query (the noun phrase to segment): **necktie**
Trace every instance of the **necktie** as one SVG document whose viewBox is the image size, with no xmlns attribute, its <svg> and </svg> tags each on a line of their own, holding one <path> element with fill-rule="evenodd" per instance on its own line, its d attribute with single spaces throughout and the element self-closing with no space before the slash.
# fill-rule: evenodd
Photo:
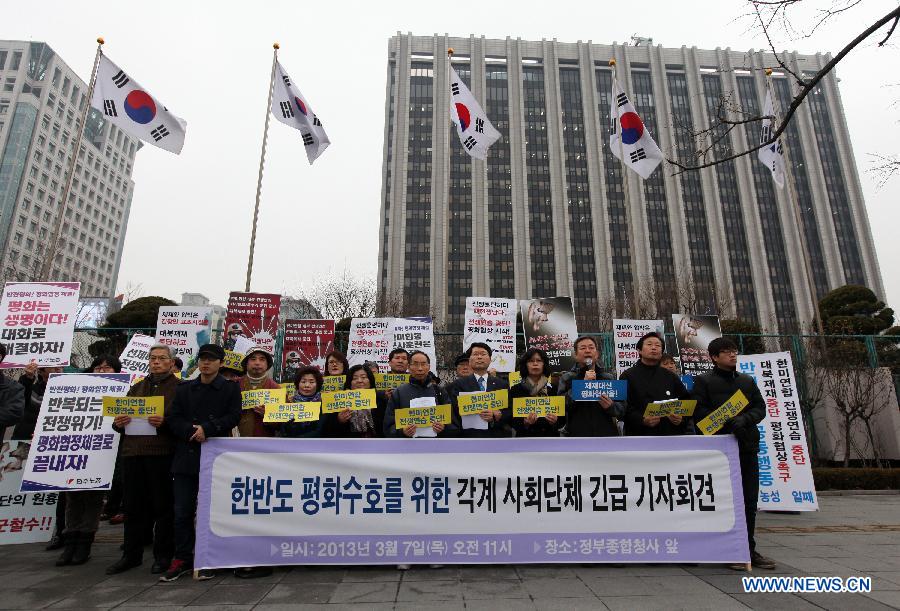
<svg viewBox="0 0 900 611">
<path fill-rule="evenodd" d="M 481 391 L 485 391 L 486 389 L 484 376 L 479 376 L 478 379 L 479 386 Z"/>
</svg>

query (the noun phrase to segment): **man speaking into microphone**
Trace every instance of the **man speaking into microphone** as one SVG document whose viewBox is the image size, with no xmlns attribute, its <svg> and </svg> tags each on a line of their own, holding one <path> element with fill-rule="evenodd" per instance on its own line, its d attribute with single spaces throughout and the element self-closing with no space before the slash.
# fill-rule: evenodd
<svg viewBox="0 0 900 611">
<path fill-rule="evenodd" d="M 566 435 L 572 437 L 602 437 L 619 436 L 618 423 L 623 417 L 625 412 L 624 403 L 611 400 L 607 395 L 601 395 L 597 401 L 575 401 L 572 397 L 571 388 L 573 380 L 615 380 L 613 376 L 603 371 L 597 364 L 599 352 L 595 337 L 583 336 L 575 340 L 573 353 L 576 363 L 573 369 L 563 374 L 558 385 L 557 394 L 566 397 Z"/>
</svg>

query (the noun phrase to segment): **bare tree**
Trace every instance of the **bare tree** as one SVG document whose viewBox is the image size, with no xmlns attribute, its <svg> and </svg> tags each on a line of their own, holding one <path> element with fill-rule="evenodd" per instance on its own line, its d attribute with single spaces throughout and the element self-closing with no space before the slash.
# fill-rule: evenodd
<svg viewBox="0 0 900 611">
<path fill-rule="evenodd" d="M 361 317 L 370 317 L 375 314 L 376 306 L 376 286 L 374 278 L 357 276 L 345 269 L 342 273 L 323 275 L 316 279 L 311 288 L 307 289 L 301 289 L 295 293 L 295 299 L 306 301 L 326 319 L 339 321 L 346 318 Z"/>
<path fill-rule="evenodd" d="M 862 365 L 847 364 L 849 365 L 829 367 L 823 379 L 826 393 L 831 400 L 840 422 L 839 439 L 843 445 L 843 467 L 849 466 L 852 452 L 864 463 L 868 462 L 870 454 L 877 468 L 883 466 L 881 446 L 876 437 L 873 425 L 878 416 L 888 408 L 890 395 L 882 370 Z M 863 443 L 858 440 L 860 436 L 856 433 L 860 427 L 862 431 Z"/>
</svg>

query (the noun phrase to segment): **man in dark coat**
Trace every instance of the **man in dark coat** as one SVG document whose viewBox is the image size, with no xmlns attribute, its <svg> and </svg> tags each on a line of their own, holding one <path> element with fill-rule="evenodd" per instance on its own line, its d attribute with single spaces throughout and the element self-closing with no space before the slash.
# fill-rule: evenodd
<svg viewBox="0 0 900 611">
<path fill-rule="evenodd" d="M 624 416 L 625 409 L 623 403 L 615 401 L 604 395 L 597 401 L 573 401 L 570 392 L 573 380 L 613 380 L 613 376 L 607 373 L 598 365 L 599 351 L 595 338 L 588 336 L 582 336 L 575 341 L 573 351 L 576 362 L 572 369 L 562 375 L 557 386 L 557 394 L 566 397 L 566 431 L 568 436 L 579 437 L 602 437 L 619 436 L 617 421 Z"/>
<path fill-rule="evenodd" d="M 466 353 L 473 374 L 458 379 L 448 387 L 452 408 L 453 417 L 460 427 L 462 437 L 508 437 L 512 421 L 512 415 L 508 400 L 505 407 L 499 410 L 489 410 L 479 414 L 480 418 L 488 423 L 487 429 L 463 428 L 458 409 L 458 398 L 461 393 L 484 392 L 490 392 L 509 388 L 508 382 L 503 379 L 489 374 L 488 369 L 491 363 L 492 351 L 491 347 L 484 343 L 476 342 L 470 345 Z"/>
<path fill-rule="evenodd" d="M 756 425 L 765 418 L 765 404 L 755 380 L 750 376 L 736 372 L 738 347 L 732 340 L 725 338 L 716 338 L 709 344 L 708 351 L 715 366 L 711 372 L 695 378 L 693 396 L 698 401 L 694 415 L 695 422 L 699 422 L 726 402 L 740 389 L 750 403 L 740 413 L 728 420 L 716 434 L 732 434 L 737 438 L 749 545 L 753 568 L 775 569 L 775 561 L 756 552 L 754 534 L 756 513 L 759 491 L 759 471 L 758 458 L 760 434 Z M 731 568 L 743 570 L 745 565 L 737 564 Z"/>
<path fill-rule="evenodd" d="M 639 339 L 636 345 L 640 358 L 633 366 L 622 373 L 620 379 L 628 382 L 625 422 L 625 434 L 632 436 L 653 436 L 680 435 L 689 433 L 689 419 L 674 415 L 661 418 L 657 417 L 645 418 L 644 414 L 649 403 L 675 399 L 689 399 L 690 395 L 678 376 L 660 365 L 665 342 L 658 332 L 649 332 Z"/>
<path fill-rule="evenodd" d="M 25 401 L 24 392 L 24 387 L 17 382 L 6 377 L 0 371 L 0 442 L 2 442 L 7 427 L 16 425 L 23 418 Z M 0 343 L 0 362 L 2 362 L 6 355 L 6 346 Z"/>
</svg>

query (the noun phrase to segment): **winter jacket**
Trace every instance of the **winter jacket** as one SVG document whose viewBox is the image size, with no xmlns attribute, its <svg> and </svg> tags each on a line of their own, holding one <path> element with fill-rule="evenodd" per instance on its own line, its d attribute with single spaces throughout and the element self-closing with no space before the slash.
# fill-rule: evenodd
<svg viewBox="0 0 900 611">
<path fill-rule="evenodd" d="M 114 428 L 123 435 L 120 455 L 124 457 L 139 456 L 163 456 L 173 454 L 175 447 L 175 439 L 169 426 L 168 420 L 171 414 L 177 388 L 182 381 L 173 374 L 169 373 L 158 377 L 151 375 L 142 379 L 129 389 L 127 396 L 132 397 L 141 397 L 164 396 L 164 420 L 162 425 L 156 429 L 157 435 L 137 435 L 133 436 L 124 434 L 124 429 Z"/>
<path fill-rule="evenodd" d="M 754 379 L 748 375 L 733 371 L 728 371 L 715 367 L 711 372 L 695 378 L 692 396 L 698 401 L 694 414 L 694 421 L 698 422 L 725 403 L 737 390 L 741 390 L 750 403 L 736 416 L 730 420 L 715 434 L 734 434 L 738 441 L 739 449 L 742 454 L 754 455 L 758 454 L 760 436 L 757 424 L 765 418 L 765 404 L 760 391 Z"/>
<path fill-rule="evenodd" d="M 559 437 L 559 430 L 565 425 L 566 421 L 565 416 L 559 416 L 555 424 L 551 424 L 547 419 L 543 417 L 537 418 L 533 424 L 529 426 L 525 424 L 525 418 L 513 418 L 513 427 L 516 432 L 516 437 Z M 510 388 L 509 394 L 511 408 L 514 398 L 527 397 L 531 396 L 528 388 L 523 381 L 516 384 Z M 549 396 L 555 395 L 554 389 L 548 383 L 547 390 Z"/>
<path fill-rule="evenodd" d="M 679 425 L 675 425 L 667 418 L 661 418 L 658 426 L 650 427 L 643 425 L 643 416 L 650 402 L 674 399 L 690 399 L 690 394 L 684 386 L 679 376 L 658 365 L 646 365 L 639 360 L 635 365 L 623 372 L 620 379 L 628 382 L 625 422 L 625 434 L 631 436 L 645 435 L 651 436 L 681 435 L 690 433 L 690 419 L 684 417 Z"/>
<path fill-rule="evenodd" d="M 19 378 L 19 383 L 24 389 L 24 408 L 23 417 L 16 426 L 12 435 L 12 439 L 23 440 L 31 439 L 34 433 L 39 415 L 44 392 L 45 392 L 47 383 L 40 373 L 36 372 L 34 377 L 23 375 Z"/>
<path fill-rule="evenodd" d="M 339 413 L 333 413 L 329 414 L 324 414 L 321 419 L 322 425 L 322 437 L 339 438 L 361 438 L 365 436 L 361 433 L 353 430 L 352 421 L 341 423 L 338 417 Z M 375 409 L 371 410 L 374 427 L 374 437 L 384 437 L 384 422 L 388 399 L 386 395 L 383 391 L 376 391 L 376 405 Z"/>
<path fill-rule="evenodd" d="M 239 385 L 219 375 L 211 382 L 205 385 L 199 377 L 181 384 L 177 388 L 168 422 L 169 428 L 175 436 L 176 444 L 172 468 L 172 472 L 178 474 L 198 474 L 200 466 L 201 444 L 190 440 L 195 431 L 194 425 L 202 426 L 206 438 L 230 436 L 232 430 L 238 423 L 241 413 L 241 398 Z"/>
<path fill-rule="evenodd" d="M 270 437 L 275 435 L 275 427 L 267 425 L 263 421 L 264 417 L 260 415 L 253 409 L 242 410 L 238 426 L 239 435 L 242 437 Z M 255 389 L 251 388 L 249 378 L 245 375 L 239 379 L 240 391 L 268 389 L 281 389 L 280 385 L 269 377 L 265 378 L 260 386 Z"/>
<path fill-rule="evenodd" d="M 605 437 L 618 436 L 617 419 L 621 419 L 624 415 L 625 409 L 623 403 L 615 401 L 608 409 L 604 409 L 598 401 L 573 401 L 570 394 L 572 380 L 585 378 L 586 367 L 576 365 L 573 369 L 563 374 L 560 379 L 556 394 L 566 396 L 566 435 L 574 437 Z M 595 365 L 594 369 L 597 380 L 613 380 L 614 378 Z"/>
<path fill-rule="evenodd" d="M 395 410 L 401 408 L 408 408 L 412 400 L 425 397 L 434 397 L 436 405 L 450 404 L 450 399 L 446 391 L 438 385 L 430 378 L 426 384 L 414 378 L 410 378 L 410 382 L 395 388 L 387 405 L 384 420 L 384 436 L 390 438 L 395 437 L 406 438 L 402 429 L 397 429 L 395 425 Z M 443 431 L 437 436 L 442 437 L 459 437 L 459 428 L 452 422 L 445 425 Z"/>
<path fill-rule="evenodd" d="M 3 439 L 6 427 L 13 426 L 17 424 L 23 417 L 25 404 L 25 391 L 22 385 L 0 373 L 0 442 Z"/>
</svg>

